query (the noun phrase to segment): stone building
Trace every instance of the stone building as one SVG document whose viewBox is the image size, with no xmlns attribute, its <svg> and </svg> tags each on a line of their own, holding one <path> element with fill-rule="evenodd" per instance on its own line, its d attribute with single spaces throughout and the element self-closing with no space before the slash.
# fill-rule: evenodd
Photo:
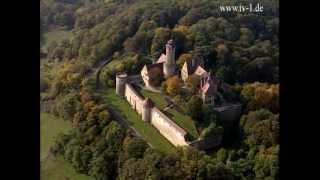
<svg viewBox="0 0 320 180">
<path fill-rule="evenodd" d="M 173 41 L 172 39 L 168 41 L 166 45 L 166 62 L 165 60 L 163 69 L 164 77 L 166 78 L 170 77 L 174 75 L 175 75 L 176 68 L 175 55 L 175 46 Z"/>
<path fill-rule="evenodd" d="M 116 74 L 116 94 L 120 96 L 124 96 L 125 90 L 125 85 L 127 81 L 128 77 L 126 73 L 120 73 Z"/>
<path fill-rule="evenodd" d="M 211 73 L 206 71 L 203 67 L 203 61 L 198 59 L 199 60 L 197 60 L 193 58 L 192 60 L 188 61 L 185 62 L 181 70 L 181 78 L 185 83 L 189 76 L 194 75 L 198 76 L 200 81 L 199 84 L 198 93 L 202 99 L 204 104 L 209 104 L 213 105 L 214 104 L 214 100 L 217 92 L 218 85 L 218 81 Z"/>
<path fill-rule="evenodd" d="M 190 75 L 192 75 L 199 66 L 202 68 L 204 68 L 204 63 L 202 59 L 199 59 L 193 58 L 189 61 L 186 61 L 183 65 L 181 71 L 181 77 L 184 82 L 185 82 Z"/>
<path fill-rule="evenodd" d="M 152 86 L 158 86 L 162 83 L 159 80 L 170 77 L 176 74 L 175 50 L 175 46 L 173 40 L 169 40 L 166 45 L 166 54 L 162 54 L 156 62 L 150 65 L 145 65 L 141 71 L 141 75 L 144 82 L 147 87 Z"/>
</svg>

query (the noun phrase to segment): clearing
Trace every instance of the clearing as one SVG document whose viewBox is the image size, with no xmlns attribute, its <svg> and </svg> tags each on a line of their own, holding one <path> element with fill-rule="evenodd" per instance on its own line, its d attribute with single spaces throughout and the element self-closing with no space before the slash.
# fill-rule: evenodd
<svg viewBox="0 0 320 180">
<path fill-rule="evenodd" d="M 65 179 L 72 180 L 94 180 L 91 177 L 77 173 L 70 164 L 61 158 L 57 158 L 53 156 L 53 155 L 49 153 L 49 149 L 52 145 L 56 136 L 60 133 L 64 133 L 71 129 L 71 123 L 60 118 L 58 118 L 50 114 L 41 112 L 40 116 L 41 120 L 40 131 L 40 140 L 41 138 L 40 145 L 41 169 L 40 173 L 41 177 L 41 180 L 67 180 Z"/>
</svg>

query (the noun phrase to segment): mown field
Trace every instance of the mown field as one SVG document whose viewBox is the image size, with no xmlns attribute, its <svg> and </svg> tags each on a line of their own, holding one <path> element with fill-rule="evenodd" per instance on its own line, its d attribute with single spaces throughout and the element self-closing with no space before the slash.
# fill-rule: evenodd
<svg viewBox="0 0 320 180">
<path fill-rule="evenodd" d="M 93 180 L 93 178 L 77 173 L 72 167 L 71 165 L 61 158 L 57 158 L 53 156 L 53 155 L 49 153 L 49 149 L 52 145 L 56 136 L 60 133 L 64 133 L 71 129 L 71 123 L 60 118 L 58 118 L 50 114 L 46 113 L 41 113 L 40 120 L 41 125 L 40 126 L 40 147 L 41 169 L 40 174 L 41 180 Z"/>
</svg>

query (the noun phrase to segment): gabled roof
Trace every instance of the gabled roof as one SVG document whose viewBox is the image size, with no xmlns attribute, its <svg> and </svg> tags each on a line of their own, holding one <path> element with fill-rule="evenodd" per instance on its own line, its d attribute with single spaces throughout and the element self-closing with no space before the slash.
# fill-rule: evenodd
<svg viewBox="0 0 320 180">
<path fill-rule="evenodd" d="M 207 76 L 208 74 L 208 72 L 200 66 L 198 66 L 194 73 L 195 74 L 201 76 Z"/>
<path fill-rule="evenodd" d="M 167 56 L 166 55 L 162 53 L 161 55 L 156 62 L 157 63 L 162 63 L 166 62 Z"/>
<path fill-rule="evenodd" d="M 154 63 L 156 64 L 145 65 L 145 67 L 143 69 L 145 68 L 148 75 L 149 76 L 151 76 L 152 77 L 156 71 L 161 74 L 163 74 L 163 63 Z"/>
</svg>

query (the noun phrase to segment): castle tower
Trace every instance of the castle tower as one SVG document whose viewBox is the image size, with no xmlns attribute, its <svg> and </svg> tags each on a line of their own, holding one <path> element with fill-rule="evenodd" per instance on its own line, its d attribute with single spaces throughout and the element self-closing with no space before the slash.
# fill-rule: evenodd
<svg viewBox="0 0 320 180">
<path fill-rule="evenodd" d="M 176 68 L 175 55 L 175 46 L 173 41 L 172 39 L 168 41 L 166 45 L 166 58 L 167 58 L 165 62 L 164 61 L 164 65 L 163 69 L 165 78 L 167 78 L 173 76 L 175 73 Z"/>
<path fill-rule="evenodd" d="M 127 76 L 128 77 L 126 73 L 120 73 L 116 74 L 116 94 L 123 97 L 125 92 L 125 85 L 127 80 Z"/>
<path fill-rule="evenodd" d="M 153 102 L 148 98 L 146 98 L 143 102 L 142 118 L 142 120 L 146 122 L 150 122 L 151 118 L 151 110 L 153 106 Z"/>
</svg>

